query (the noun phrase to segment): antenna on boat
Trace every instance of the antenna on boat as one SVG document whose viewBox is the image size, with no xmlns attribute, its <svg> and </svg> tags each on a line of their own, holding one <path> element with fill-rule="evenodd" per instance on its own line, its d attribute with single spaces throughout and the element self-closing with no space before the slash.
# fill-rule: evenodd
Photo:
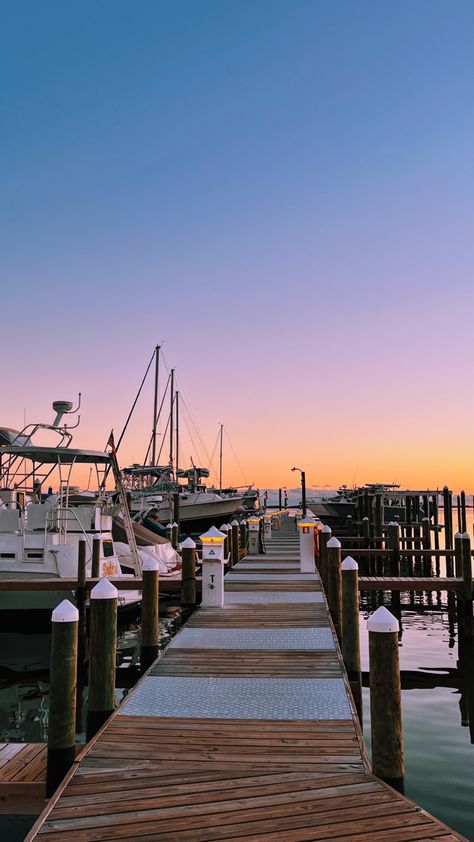
<svg viewBox="0 0 474 842">
<path fill-rule="evenodd" d="M 219 463 L 219 493 L 223 492 L 222 491 L 222 480 L 223 458 L 223 430 L 224 424 L 219 422 L 220 424 L 220 440 Z"/>
<path fill-rule="evenodd" d="M 161 346 L 157 345 L 155 348 L 155 372 L 154 395 L 153 423 L 152 432 L 152 465 L 156 466 L 156 440 L 157 434 L 158 412 L 158 398 L 159 376 L 159 368 L 160 352 Z"/>
</svg>

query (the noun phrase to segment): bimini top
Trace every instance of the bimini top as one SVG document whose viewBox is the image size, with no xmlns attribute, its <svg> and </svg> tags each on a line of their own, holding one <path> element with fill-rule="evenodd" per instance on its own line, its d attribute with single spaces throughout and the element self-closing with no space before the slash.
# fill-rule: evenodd
<svg viewBox="0 0 474 842">
<path fill-rule="evenodd" d="M 17 457 L 26 459 L 43 464 L 99 463 L 110 464 L 110 454 L 98 451 L 83 450 L 61 447 L 60 448 L 36 446 L 31 445 L 29 446 L 6 446 L 0 447 L 0 461 L 3 456 Z"/>
</svg>

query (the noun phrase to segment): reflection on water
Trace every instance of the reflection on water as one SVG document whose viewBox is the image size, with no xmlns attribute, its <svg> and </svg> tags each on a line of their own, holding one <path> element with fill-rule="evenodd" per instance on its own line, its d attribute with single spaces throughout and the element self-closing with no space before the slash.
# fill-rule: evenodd
<svg viewBox="0 0 474 842">
<path fill-rule="evenodd" d="M 473 805 L 474 755 L 474 649 L 472 640 L 465 637 L 454 610 L 454 599 L 447 600 L 447 594 L 443 594 L 443 603 L 433 595 L 430 606 L 425 594 L 425 604 L 420 604 L 421 594 L 414 605 L 409 595 L 402 595 L 401 608 L 400 660 L 402 688 L 402 705 L 405 748 L 405 794 L 468 838 L 474 838 L 474 809 Z M 361 650 L 363 678 L 364 733 L 370 751 L 370 706 L 368 672 L 368 634 L 366 628 L 367 615 L 374 609 L 372 595 L 363 595 L 361 619 Z M 390 595 L 385 593 L 385 604 L 391 609 Z M 377 605 L 382 600 L 378 594 Z"/>
</svg>

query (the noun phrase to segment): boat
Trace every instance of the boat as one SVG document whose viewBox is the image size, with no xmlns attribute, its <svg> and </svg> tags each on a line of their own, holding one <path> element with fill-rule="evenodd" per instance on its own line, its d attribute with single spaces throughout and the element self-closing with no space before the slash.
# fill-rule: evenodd
<svg viewBox="0 0 474 842">
<path fill-rule="evenodd" d="M 123 574 L 112 536 L 112 519 L 120 510 L 119 504 L 105 488 L 105 476 L 112 466 L 113 456 L 106 452 L 73 448 L 71 430 L 79 425 L 80 416 L 74 428 L 64 423 L 62 416 L 77 413 L 81 398 L 75 410 L 69 401 L 55 401 L 52 406 L 57 415 L 52 424 L 29 424 L 20 431 L 0 427 L 0 567 L 0 579 L 68 579 L 77 577 L 79 541 L 86 541 L 86 573 L 91 577 L 93 541 L 99 541 L 99 576 L 119 577 Z M 73 591 L 53 590 L 0 591 L 0 618 L 3 623 L 11 615 L 30 619 L 30 612 L 50 612 L 65 598 L 74 599 Z M 73 473 L 85 468 L 97 479 L 97 491 L 80 492 L 79 487 L 73 484 Z M 135 590 L 120 590 L 118 599 L 120 608 L 138 605 L 141 594 Z M 54 440 L 53 446 L 36 442 L 39 437 L 44 438 L 46 434 Z M 53 491 L 53 483 L 57 483 L 57 490 Z"/>
<path fill-rule="evenodd" d="M 400 485 L 392 483 L 368 483 L 363 486 L 351 488 L 344 484 L 331 496 L 326 496 L 307 500 L 307 506 L 315 516 L 324 521 L 325 518 L 356 518 L 363 508 L 365 499 L 373 502 L 378 495 L 382 498 L 384 524 L 395 520 L 406 521 L 406 512 L 407 498 L 418 499 L 419 503 L 420 517 L 432 516 L 434 512 L 433 505 L 428 500 L 428 507 L 426 511 L 426 499 L 436 497 L 439 492 L 431 490 L 422 490 L 418 491 L 402 489 Z"/>
</svg>

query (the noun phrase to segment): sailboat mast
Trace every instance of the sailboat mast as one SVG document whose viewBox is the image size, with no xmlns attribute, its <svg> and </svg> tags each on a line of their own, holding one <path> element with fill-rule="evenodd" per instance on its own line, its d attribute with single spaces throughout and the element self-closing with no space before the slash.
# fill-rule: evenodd
<svg viewBox="0 0 474 842">
<path fill-rule="evenodd" d="M 219 492 L 223 491 L 222 490 L 222 479 L 223 457 L 223 424 L 220 425 L 220 442 L 219 465 Z"/>
<path fill-rule="evenodd" d="M 154 394 L 153 424 L 152 431 L 152 465 L 156 466 L 156 443 L 157 431 L 158 397 L 159 375 L 159 363 L 160 347 L 158 344 L 155 348 L 155 371 Z"/>
<path fill-rule="evenodd" d="M 176 478 L 177 480 L 179 465 L 179 391 L 176 391 L 175 400 L 176 398 Z"/>
<path fill-rule="evenodd" d="M 175 398 L 174 389 L 174 369 L 171 369 L 170 396 L 170 422 L 169 426 L 170 434 L 170 438 L 169 463 L 172 470 L 174 457 L 173 451 L 174 441 L 174 396 Z"/>
</svg>

